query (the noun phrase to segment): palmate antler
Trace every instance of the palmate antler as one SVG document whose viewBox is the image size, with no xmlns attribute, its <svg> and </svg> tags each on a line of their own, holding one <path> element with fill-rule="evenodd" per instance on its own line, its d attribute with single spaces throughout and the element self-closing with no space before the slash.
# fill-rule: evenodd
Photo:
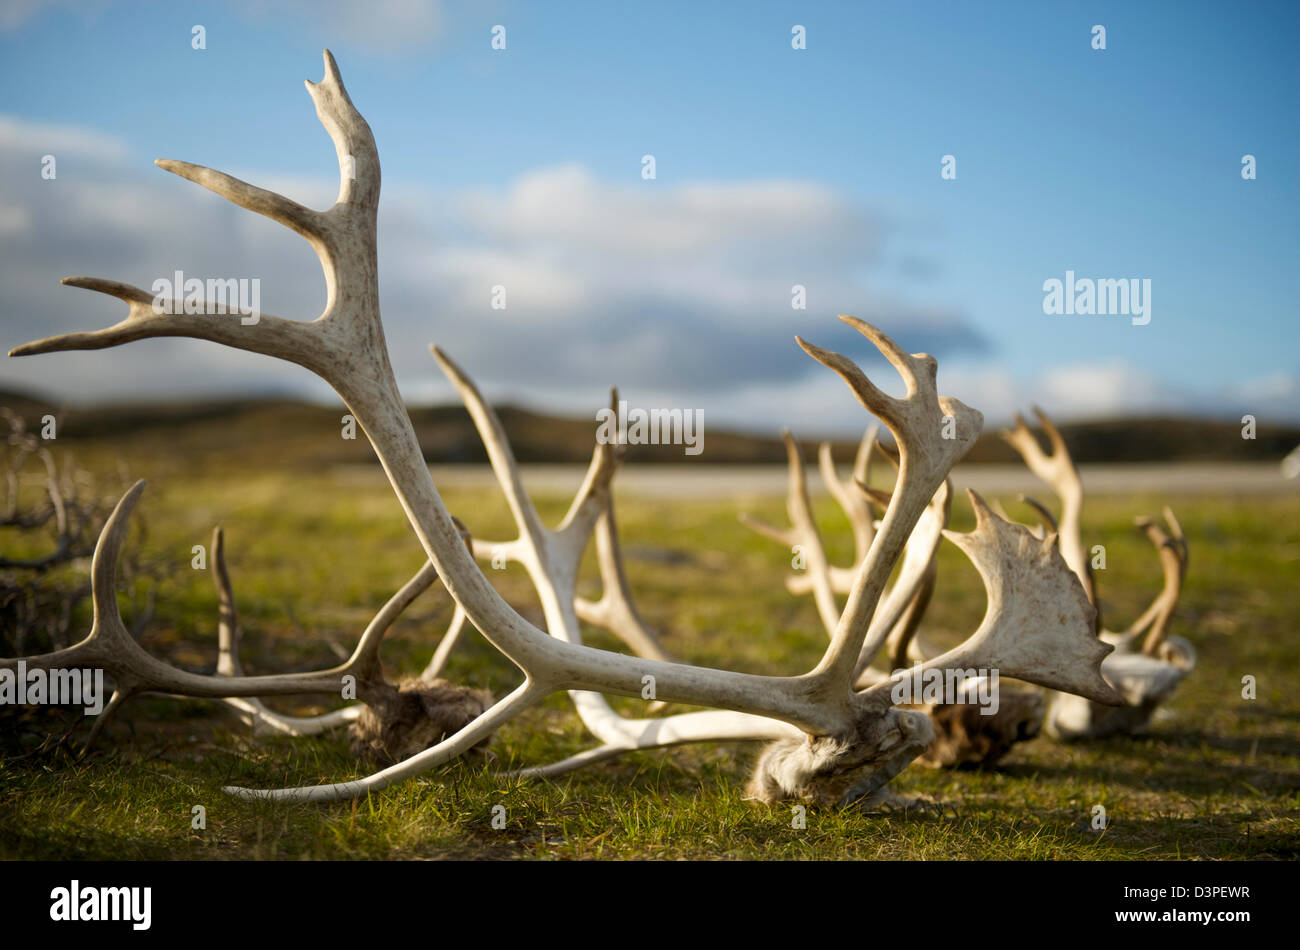
<svg viewBox="0 0 1300 950">
<path fill-rule="evenodd" d="M 762 676 L 614 654 L 538 630 L 501 598 L 478 567 L 434 485 L 391 369 L 379 315 L 376 240 L 380 169 L 372 133 L 347 96 L 332 56 L 325 52 L 325 80 L 307 85 L 322 123 L 334 141 L 342 175 L 338 201 L 321 213 L 211 169 L 167 160 L 157 164 L 293 229 L 311 243 L 323 265 L 327 287 L 326 310 L 311 323 L 263 315 L 254 324 L 226 315 L 156 312 L 146 291 L 116 282 L 78 277 L 65 282 L 117 297 L 129 306 L 127 318 L 104 330 L 60 336 L 18 347 L 12 356 L 105 347 L 156 336 L 191 336 L 294 362 L 321 376 L 339 394 L 371 442 L 431 565 L 471 623 L 525 674 L 521 685 L 453 735 L 391 767 L 357 781 L 282 790 L 229 789 L 243 797 L 323 801 L 352 797 L 426 771 L 475 747 L 500 726 L 555 690 L 615 695 L 640 696 L 648 675 L 659 699 L 779 720 L 803 734 L 772 747 L 761 759 L 754 786 L 761 798 L 797 796 L 817 801 L 851 801 L 874 791 L 923 749 L 930 737 L 928 719 L 892 708 L 887 683 L 858 693 L 854 688 L 859 656 L 877 652 L 887 635 L 870 624 L 891 570 L 933 494 L 981 430 L 982 414 L 935 391 L 936 362 L 928 355 L 909 355 L 876 329 L 854 318 L 842 318 L 865 335 L 901 373 L 908 390 L 901 400 L 884 394 L 847 358 L 798 341 L 805 351 L 843 376 L 861 402 L 890 428 L 900 449 L 899 482 L 821 663 L 801 676 Z M 1054 539 L 1037 543 L 1026 530 L 997 519 L 978 502 L 978 526 L 970 535 L 948 535 L 974 559 L 989 589 L 989 611 L 979 629 L 961 646 L 930 664 L 1000 668 L 1004 673 L 1107 703 L 1117 699 L 1097 670 L 1109 648 L 1091 636 L 1094 611 L 1060 558 Z M 285 695 L 307 681 L 334 684 L 326 672 L 276 677 L 203 677 L 164 670 L 110 622 L 115 611 L 113 568 L 129 512 L 140 496 L 139 484 L 124 498 L 107 525 L 96 558 L 96 627 L 78 653 L 77 661 L 113 664 L 139 684 L 159 677 L 194 695 Z M 577 545 L 579 523 L 598 520 L 599 508 L 585 491 L 564 525 L 550 536 L 530 520 L 520 490 L 512 496 L 517 521 L 529 524 L 529 547 L 548 558 L 547 577 L 565 565 L 555 553 Z M 574 612 L 572 599 L 553 590 L 543 600 L 549 618 Z M 598 459 L 588 482 L 600 482 Z"/>
<path fill-rule="evenodd" d="M 1145 532 L 1162 561 L 1163 587 L 1143 614 L 1124 632 L 1105 630 L 1098 619 L 1099 638 L 1116 649 L 1102 664 L 1103 675 L 1126 699 L 1122 707 L 1101 706 L 1064 693 L 1053 697 L 1046 724 L 1047 732 L 1057 738 L 1093 738 L 1145 730 L 1157 707 L 1171 697 L 1178 684 L 1195 668 L 1196 651 L 1189 641 L 1167 633 L 1188 565 L 1188 546 L 1180 525 L 1168 506 L 1163 511 L 1169 534 L 1145 517 L 1136 518 L 1137 527 Z M 1045 412 L 1033 408 L 1051 443 L 1052 453 L 1046 454 L 1020 415 L 1015 429 L 1004 431 L 1001 436 L 1019 452 L 1031 470 L 1054 490 L 1061 502 L 1062 551 L 1075 553 L 1066 557 L 1096 606 L 1096 590 L 1081 535 L 1083 485 L 1064 438 Z M 1021 498 L 1036 508 L 1050 525 L 1052 517 L 1045 507 L 1029 498 Z"/>
<path fill-rule="evenodd" d="M 919 760 L 935 768 L 994 764 L 1007 754 L 1015 743 L 1036 737 L 1042 727 L 1045 705 L 1039 692 L 997 685 L 998 701 L 995 708 L 976 702 L 978 690 L 992 688 L 980 677 L 971 677 L 946 701 L 916 702 L 913 706 L 930 717 L 935 736 Z M 945 480 L 909 537 L 897 580 L 878 608 L 872 624 L 889 631 L 882 651 L 887 671 L 901 671 L 913 661 L 928 660 L 941 652 L 919 638 L 919 630 L 936 585 L 938 548 L 950 513 L 951 487 Z M 830 565 L 813 515 L 798 445 L 786 434 L 789 477 L 787 508 L 792 527 L 782 530 L 745 514 L 741 520 L 763 535 L 804 552 L 805 572 L 787 577 L 787 587 L 793 594 L 811 590 L 828 634 L 832 634 L 838 617 L 836 571 L 852 574 L 866 557 L 859 543 L 854 567 L 847 570 Z M 869 459 L 877 440 L 874 426 L 864 436 L 857 457 L 852 486 L 839 481 L 827 443 L 822 443 L 819 459 L 824 482 L 855 529 L 855 542 L 871 528 L 870 513 L 874 504 L 889 505 L 889 494 L 868 487 Z M 891 679 L 889 674 L 871 665 L 875 660 L 865 654 L 859 658 L 859 688 Z M 880 453 L 897 469 L 897 461 L 885 452 Z"/>
</svg>

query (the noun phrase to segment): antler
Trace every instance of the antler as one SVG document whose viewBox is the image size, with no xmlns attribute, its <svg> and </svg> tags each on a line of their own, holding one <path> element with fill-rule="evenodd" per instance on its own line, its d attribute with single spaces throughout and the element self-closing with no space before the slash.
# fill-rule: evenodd
<svg viewBox="0 0 1300 950">
<path fill-rule="evenodd" d="M 1034 411 L 1048 435 L 1052 446 L 1052 455 L 1045 454 L 1018 413 L 1016 430 L 1003 430 L 1001 436 L 1019 452 L 1029 468 L 1055 491 L 1062 504 L 1060 527 L 1063 554 L 1084 585 L 1089 597 L 1098 608 L 1096 588 L 1081 536 L 1082 488 L 1077 469 L 1063 437 L 1045 412 L 1035 406 Z M 1167 506 L 1163 512 L 1171 533 L 1167 535 L 1146 517 L 1137 518 L 1137 524 L 1150 538 L 1161 559 L 1165 585 L 1141 616 L 1122 635 L 1103 630 L 1099 617 L 1098 628 L 1103 638 L 1115 644 L 1121 652 L 1130 650 L 1134 641 L 1160 618 L 1142 651 L 1154 656 L 1164 638 L 1169 619 L 1179 596 L 1187 565 L 1187 542 L 1172 511 Z M 1050 511 L 1041 502 L 1022 494 L 1019 499 L 1037 510 L 1048 530 L 1056 530 L 1056 523 Z"/>
<path fill-rule="evenodd" d="M 1156 548 L 1162 564 L 1163 587 L 1160 593 L 1148 608 L 1123 635 L 1117 649 L 1124 650 L 1146 630 L 1150 631 L 1143 643 L 1141 653 L 1154 657 L 1160 656 L 1162 647 L 1166 640 L 1168 627 L 1179 598 L 1189 562 L 1188 545 L 1180 525 L 1171 509 L 1167 505 L 1163 510 L 1163 516 L 1170 530 L 1168 535 L 1150 519 L 1142 515 L 1134 521 Z"/>
<path fill-rule="evenodd" d="M 859 657 L 858 688 L 863 689 L 891 679 L 889 672 L 907 667 L 910 659 L 925 661 L 939 652 L 916 639 L 937 580 L 937 550 L 949 517 L 951 489 L 946 479 L 908 539 L 899 576 L 873 616 L 872 627 L 889 630 L 884 649 L 886 673 L 871 666 L 872 656 Z M 994 763 L 1004 756 L 1016 742 L 1036 736 L 1040 728 L 1045 706 L 1040 693 L 998 687 L 998 703 L 993 709 L 964 701 L 964 692 L 943 702 L 916 703 L 930 717 L 936 737 L 920 758 L 921 762 L 937 766 Z M 790 486 L 788 506 L 793 527 L 786 532 L 744 515 L 741 519 L 766 536 L 800 544 L 806 555 L 806 574 L 787 578 L 787 587 L 793 592 L 811 589 L 818 593 L 819 615 L 832 636 L 835 622 L 821 606 L 833 590 L 836 567 L 828 565 L 812 515 L 797 449 L 790 452 Z M 890 495 L 870 489 L 861 470 L 850 498 L 888 505 Z M 825 481 L 847 489 L 838 479 L 825 442 L 820 458 Z M 841 504 L 855 527 L 861 515 L 849 509 L 852 503 L 841 497 Z M 869 453 L 874 443 L 874 428 L 863 440 L 863 450 Z M 1049 527 L 1055 531 L 1055 521 L 1043 511 Z M 1046 536 L 1040 528 L 1032 532 L 1040 541 Z M 979 683 L 978 677 L 962 683 Z M 884 455 L 896 468 L 897 461 Z"/>
<path fill-rule="evenodd" d="M 1102 673 L 1124 698 L 1124 705 L 1116 710 L 1092 703 L 1078 696 L 1061 693 L 1053 696 L 1046 724 L 1048 733 L 1058 738 L 1096 737 L 1144 730 L 1157 706 L 1169 698 L 1180 681 L 1195 667 L 1196 651 L 1186 639 L 1168 636 L 1168 626 L 1179 597 L 1188 559 L 1188 547 L 1181 528 L 1168 506 L 1163 511 L 1171 532 L 1170 536 L 1147 518 L 1137 518 L 1137 526 L 1146 533 L 1160 556 L 1164 578 L 1163 587 L 1143 614 L 1122 634 L 1103 629 L 1099 616 L 1097 626 L 1102 641 L 1114 645 L 1117 650 L 1102 663 Z M 1061 434 L 1041 409 L 1033 409 L 1047 433 L 1053 449 L 1051 456 L 1046 456 L 1018 414 L 1017 428 L 1002 435 L 1020 453 L 1031 470 L 1055 490 L 1062 502 L 1061 530 L 1064 550 L 1075 550 L 1078 561 L 1071 563 L 1095 605 L 1096 591 L 1080 535 L 1082 488 L 1078 473 Z M 1022 495 L 1022 499 L 1035 508 L 1049 526 L 1053 524 L 1050 512 L 1038 502 Z M 1135 643 L 1149 630 L 1139 653 Z"/>
<path fill-rule="evenodd" d="M 878 424 L 872 424 L 866 431 L 858 449 L 851 483 L 839 481 L 828 443 L 821 443 L 818 460 L 824 483 L 840 505 L 853 528 L 855 540 L 854 566 L 846 569 L 830 563 L 812 512 L 798 443 L 785 432 L 789 475 L 787 505 L 792 528 L 783 530 L 745 512 L 739 519 L 758 533 L 791 547 L 798 546 L 805 556 L 805 571 L 787 576 L 786 587 L 793 595 L 813 591 L 820 617 L 828 635 L 832 637 L 842 612 L 834 594 L 847 594 L 875 536 L 874 506 L 888 507 L 891 495 L 869 486 L 871 456 L 878 451 L 897 471 L 898 461 L 880 448 L 877 438 Z M 903 570 L 878 608 L 872 624 L 887 628 L 885 652 L 893 669 L 903 665 L 914 646 L 919 659 L 931 652 L 917 644 L 916 636 L 937 577 L 936 555 L 950 509 L 950 484 L 945 481 L 908 539 L 903 558 Z M 874 657 L 863 654 L 856 668 L 859 689 L 888 676 L 870 667 Z"/>
<path fill-rule="evenodd" d="M 849 359 L 799 341 L 806 351 L 844 377 L 861 402 L 890 428 L 901 451 L 898 486 L 861 567 L 826 654 L 814 670 L 799 677 L 771 677 L 689 666 L 592 649 L 576 641 L 576 625 L 555 624 L 551 636 L 529 623 L 504 601 L 480 571 L 437 492 L 394 379 L 379 317 L 375 229 L 380 176 L 373 136 L 343 89 L 333 58 L 326 52 L 324 81 L 307 85 L 340 159 L 341 187 L 335 206 L 320 213 L 212 170 L 170 161 L 160 165 L 291 228 L 310 242 L 321 260 L 327 283 L 326 310 L 311 324 L 263 316 L 252 325 L 207 314 L 155 313 L 145 292 L 116 282 L 79 278 L 68 282 L 117 297 L 128 304 L 127 318 L 106 330 L 60 336 L 16 348 L 14 355 L 101 348 L 154 336 L 190 336 L 290 360 L 318 374 L 341 396 L 372 444 L 433 568 L 469 619 L 524 675 L 523 684 L 455 733 L 413 756 L 358 781 L 278 791 L 230 789 L 239 795 L 294 800 L 336 800 L 386 786 L 472 749 L 508 720 L 555 690 L 572 690 L 581 710 L 595 692 L 639 697 L 646 676 L 653 676 L 659 698 L 779 720 L 807 734 L 764 754 L 755 783 L 761 793 L 809 796 L 818 800 L 849 801 L 872 793 L 924 748 L 932 734 L 924 717 L 891 709 L 887 695 L 853 690 L 858 658 L 878 651 L 888 631 L 870 629 L 876 604 L 912 530 L 952 466 L 975 440 L 983 420 L 979 412 L 935 392 L 936 362 L 926 354 L 909 355 L 879 330 L 853 317 L 841 318 L 867 336 L 901 373 L 908 392 L 898 400 L 879 391 Z M 1054 567 L 1055 545 L 1032 552 L 1026 531 L 986 519 L 966 546 L 990 584 L 990 612 L 966 648 L 951 653 L 951 660 L 1003 660 L 1023 679 L 1073 689 L 1104 703 L 1115 698 L 1097 672 L 1098 647 L 1076 607 L 1077 586 Z M 197 696 L 282 695 L 329 681 L 334 671 L 274 677 L 203 677 L 172 670 L 142 651 L 121 628 L 113 592 L 113 567 L 129 512 L 143 486 L 136 485 L 113 512 L 96 555 L 96 625 L 76 656 L 81 662 L 114 663 L 127 686 L 162 678 Z M 542 572 L 554 580 L 597 519 L 609 467 L 598 452 L 578 499 L 552 538 L 526 506 L 516 477 L 506 495 L 529 541 L 512 554 L 547 561 Z M 1030 629 L 1023 602 L 1002 587 L 1009 577 L 1029 584 L 1031 605 L 1065 621 Z M 542 589 L 547 620 L 574 615 L 573 601 L 556 585 Z M 1082 636 L 1094 649 L 1074 646 Z"/>
<path fill-rule="evenodd" d="M 1033 411 L 1047 435 L 1052 451 L 1046 454 L 1019 412 L 1015 416 L 1016 428 L 1000 431 L 1000 436 L 1018 452 L 1033 473 L 1052 488 L 1061 500 L 1060 536 L 1062 553 L 1067 563 L 1079 578 L 1090 600 L 1097 603 L 1094 582 L 1081 537 L 1081 519 L 1083 491 L 1078 471 L 1061 434 L 1050 418 L 1035 405 Z"/>
<path fill-rule="evenodd" d="M 117 563 L 131 513 L 146 485 L 141 479 L 120 500 L 104 526 L 95 549 L 92 565 L 93 624 L 89 636 L 71 647 L 22 659 L 27 668 L 52 669 L 81 667 L 102 668 L 114 677 L 117 695 L 115 705 L 140 692 L 161 692 L 202 698 L 257 697 L 314 693 L 341 693 L 345 674 L 356 676 L 358 696 L 364 700 L 380 679 L 377 651 L 382 637 L 397 615 L 437 577 L 427 565 L 385 605 L 368 626 L 352 656 L 341 665 L 317 672 L 254 676 L 242 676 L 235 652 L 238 641 L 233 631 L 236 622 L 232 602 L 227 602 L 228 578 L 224 577 L 224 559 L 218 563 L 217 584 L 222 593 L 221 623 L 225 627 L 217 676 L 211 676 L 182 671 L 150 655 L 136 642 L 124 624 L 118 608 L 115 589 Z M 16 669 L 19 659 L 0 659 L 0 669 Z"/>
<path fill-rule="evenodd" d="M 819 445 L 818 459 L 820 473 L 827 491 L 834 497 L 848 519 L 853 533 L 855 553 L 854 564 L 860 563 L 865 557 L 875 536 L 875 508 L 869 488 L 872 458 L 879 445 L 878 441 L 879 423 L 872 423 L 865 431 L 855 456 L 850 482 L 841 481 L 836 470 L 829 441 Z"/>
<path fill-rule="evenodd" d="M 788 469 L 787 511 L 791 524 L 791 529 L 779 529 L 752 515 L 741 513 L 740 520 L 754 531 L 772 539 L 792 550 L 796 548 L 802 552 L 806 566 L 804 575 L 793 575 L 787 579 L 787 587 L 793 594 L 811 589 L 821 622 L 832 637 L 841 614 L 832 577 L 835 568 L 830 564 L 811 508 L 800 447 L 789 431 L 783 431 L 782 435 L 786 450 Z"/>
<path fill-rule="evenodd" d="M 584 609 L 592 620 L 615 633 L 639 655 L 655 660 L 668 655 L 641 620 L 622 569 L 621 552 L 613 518 L 611 482 L 625 452 L 625 446 L 597 442 L 586 477 L 559 528 L 547 529 L 523 486 L 522 475 L 498 417 L 469 376 L 436 346 L 433 353 L 470 412 L 520 532 L 517 538 L 508 542 L 475 541 L 475 554 L 482 559 L 504 557 L 525 567 L 541 602 L 549 633 L 567 643 L 582 644 L 579 619 Z M 582 721 L 603 745 L 549 765 L 523 769 L 513 774 L 524 776 L 552 776 L 629 751 L 702 741 L 775 738 L 803 734 L 785 722 L 739 712 L 693 713 L 654 719 L 629 719 L 618 715 L 599 692 L 571 690 L 569 694 Z M 592 528 L 597 532 L 598 552 L 604 589 L 601 600 L 593 604 L 575 596 L 578 571 Z M 618 406 L 618 390 L 611 391 L 611 406 Z"/>
<path fill-rule="evenodd" d="M 1114 694 L 1097 671 L 1103 657 L 1112 650 L 1089 633 L 1096 611 L 1079 586 L 1062 583 L 1064 573 L 1072 573 L 1064 562 L 1055 534 L 1038 540 L 1025 528 L 997 517 L 974 490 L 967 490 L 976 518 L 976 529 L 964 534 L 945 529 L 944 536 L 964 551 L 979 571 L 988 597 L 987 613 L 978 630 L 959 646 L 923 664 L 923 669 L 998 669 L 1001 676 L 1015 678 L 1094 699 L 1101 703 L 1114 702 Z M 1054 636 L 1052 619 L 1075 634 L 1069 637 Z M 1088 636 L 1078 633 L 1082 625 L 1088 626 Z"/>
</svg>

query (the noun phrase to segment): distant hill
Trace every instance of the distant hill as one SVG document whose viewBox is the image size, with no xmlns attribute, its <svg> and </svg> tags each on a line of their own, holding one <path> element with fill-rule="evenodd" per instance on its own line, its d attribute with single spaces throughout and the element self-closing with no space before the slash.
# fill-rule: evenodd
<svg viewBox="0 0 1300 950">
<path fill-rule="evenodd" d="M 343 409 L 279 398 L 175 401 L 93 406 L 58 406 L 33 395 L 0 390 L 0 403 L 23 416 L 34 429 L 46 412 L 57 416 L 59 446 L 73 449 L 163 452 L 184 464 L 202 464 L 208 460 L 272 468 L 370 462 L 374 458 L 360 431 L 354 441 L 341 438 Z M 1300 427 L 1260 425 L 1255 440 L 1243 440 L 1238 423 L 1190 419 L 1128 418 L 1061 425 L 1063 433 L 1079 463 L 1170 461 L 1275 461 L 1300 444 Z M 590 457 L 596 425 L 592 418 L 563 418 L 508 405 L 496 408 L 518 459 L 525 463 L 585 463 Z M 466 410 L 458 404 L 410 409 L 413 424 L 427 460 L 432 463 L 486 463 L 486 454 Z M 771 463 L 785 460 L 781 439 L 725 431 L 706 428 L 703 456 L 686 456 L 680 446 L 632 446 L 628 458 L 639 463 Z M 987 429 L 964 460 L 973 463 L 1015 463 L 1019 458 L 997 437 L 996 429 Z M 834 440 L 835 457 L 847 462 L 856 450 L 855 440 Z M 811 462 L 816 433 L 799 433 Z"/>
</svg>

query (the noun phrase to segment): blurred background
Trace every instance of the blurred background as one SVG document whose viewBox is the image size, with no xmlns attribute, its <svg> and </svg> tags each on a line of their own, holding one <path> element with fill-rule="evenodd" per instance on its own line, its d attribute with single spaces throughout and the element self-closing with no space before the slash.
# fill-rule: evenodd
<svg viewBox="0 0 1300 950">
<path fill-rule="evenodd" d="M 196 161 L 324 208 L 337 192 L 337 161 L 300 82 L 321 77 L 321 47 L 333 49 L 352 97 L 374 129 L 384 167 L 379 250 L 384 323 L 404 395 L 416 407 L 455 402 L 425 346 L 442 344 L 495 400 L 547 415 L 590 420 L 614 383 L 631 405 L 698 410 L 710 431 L 857 438 L 864 414 L 839 381 L 796 349 L 794 333 L 853 356 L 897 392 L 894 375 L 835 314 L 854 313 L 940 361 L 940 386 L 1001 424 L 1032 401 L 1064 421 L 1115 422 L 1081 454 L 1096 460 L 1182 456 L 1278 459 L 1300 439 L 1300 368 L 1292 271 L 1300 250 L 1298 8 L 1293 4 L 781 4 L 653 5 L 370 2 L 206 3 L 4 0 L 0 12 L 0 344 L 104 325 L 120 316 L 120 303 L 57 284 L 67 274 L 109 277 L 144 287 L 171 275 L 259 279 L 264 312 L 310 320 L 325 303 L 318 263 L 301 238 L 152 166 L 157 156 Z M 152 340 L 115 350 L 5 361 L 0 379 L 8 403 L 32 402 L 65 410 L 69 435 L 109 424 L 93 411 L 129 403 L 210 418 L 223 400 L 335 406 L 328 389 L 298 368 L 192 341 Z M 1077 278 L 1150 280 L 1149 324 L 1121 315 L 1044 314 L 1044 282 Z M 708 437 L 696 464 L 772 455 Z M 573 458 L 565 438 L 533 445 L 538 457 Z M 1221 428 L 1141 423 L 1172 418 L 1235 423 Z M 1242 415 L 1254 415 L 1262 438 L 1243 446 Z M 157 417 L 144 409 L 111 418 L 148 427 Z M 474 449 L 454 443 L 442 453 L 448 461 Z"/>
<path fill-rule="evenodd" d="M 544 519 L 558 522 L 580 481 L 610 384 L 634 408 L 678 409 L 703 422 L 703 452 L 635 444 L 615 482 L 628 576 L 643 615 L 675 655 L 694 663 L 775 674 L 811 668 L 826 645 L 812 601 L 786 593 L 791 554 L 739 524 L 742 510 L 782 525 L 787 473 L 779 431 L 831 442 L 843 474 L 869 417 L 841 381 L 794 345 L 794 334 L 854 358 L 885 391 L 901 393 L 898 375 L 836 314 L 855 314 L 938 361 L 940 390 L 985 413 L 985 433 L 953 475 L 1034 525 L 1021 491 L 1061 507 L 996 433 L 1035 403 L 1058 421 L 1087 489 L 1083 543 L 1104 548 L 1097 583 L 1103 618 L 1121 630 L 1161 591 L 1161 564 L 1133 519 L 1173 507 L 1187 535 L 1191 564 L 1172 630 L 1195 643 L 1201 666 L 1153 723 L 1155 737 L 1082 750 L 1028 743 L 1001 772 L 975 777 L 978 834 L 964 822 L 826 835 L 822 857 L 1292 857 L 1300 856 L 1300 659 L 1295 638 L 1300 530 L 1300 397 L 1295 265 L 1300 256 L 1300 7 L 1293 3 L 549 3 L 305 0 L 204 2 L 0 0 L 0 347 L 112 324 L 124 314 L 120 301 L 58 284 L 70 274 L 109 278 L 147 289 L 174 276 L 259 281 L 261 311 L 306 321 L 322 311 L 326 290 L 315 255 L 300 237 L 153 166 L 154 158 L 191 160 L 324 209 L 338 194 L 338 161 L 301 82 L 323 76 L 321 49 L 332 49 L 350 96 L 375 133 L 383 168 L 378 251 L 383 319 L 395 371 L 440 492 L 478 539 L 499 540 L 515 532 L 470 420 L 427 352 L 436 341 L 475 379 L 497 409 Z M 250 672 L 302 670 L 337 662 L 373 613 L 425 558 L 363 435 L 347 439 L 338 397 L 299 367 L 189 339 L 0 361 L 0 657 L 28 654 L 79 640 L 90 621 L 88 559 L 107 513 L 133 479 L 148 478 L 118 572 L 122 614 L 148 649 L 187 669 L 212 669 L 216 594 L 195 553 L 223 524 Z M 207 704 L 159 698 L 134 703 L 105 730 L 122 786 L 76 819 L 75 787 L 29 752 L 51 742 L 45 710 L 6 707 L 0 728 L 0 854 L 27 856 L 241 856 L 477 855 L 468 817 L 402 820 L 400 834 L 372 818 L 331 837 L 307 811 L 277 831 L 249 810 L 224 844 L 173 821 L 188 782 L 226 783 L 232 760 L 262 785 L 298 772 L 291 747 L 249 743 Z M 630 787 L 685 815 L 703 787 L 742 788 L 744 757 L 706 746 L 593 770 L 575 856 L 603 840 L 613 853 L 804 855 L 801 844 L 756 846 L 754 820 L 703 818 L 683 834 L 638 829 L 616 809 Z M 971 562 L 945 543 L 924 635 L 951 645 L 974 629 L 987 601 Z M 453 607 L 436 586 L 408 609 L 384 643 L 392 672 L 421 670 Z M 588 741 L 560 695 L 501 742 L 531 764 L 575 752 Z M 1045 312 L 1050 286 L 1070 278 L 1146 286 L 1142 315 Z M 518 673 L 479 637 L 454 654 L 448 676 L 505 694 Z M 834 564 L 854 557 L 848 522 L 811 475 L 815 510 Z M 520 568 L 484 571 L 525 617 L 543 622 L 529 580 Z M 1126 818 L 1102 840 L 1079 823 L 1081 803 L 1101 801 Z M 354 767 L 339 743 L 310 743 L 323 776 Z M 951 797 L 947 778 L 909 773 L 912 787 Z M 327 696 L 279 706 L 304 715 L 337 703 Z M 951 525 L 968 530 L 973 513 L 959 491 Z M 579 593 L 600 592 L 589 551 Z M 619 650 L 614 637 L 592 628 L 585 642 Z M 1259 677 L 1258 698 L 1240 695 L 1245 674 Z M 717 844 L 699 828 L 743 830 Z M 178 778 L 159 794 L 157 768 Z"/>
</svg>

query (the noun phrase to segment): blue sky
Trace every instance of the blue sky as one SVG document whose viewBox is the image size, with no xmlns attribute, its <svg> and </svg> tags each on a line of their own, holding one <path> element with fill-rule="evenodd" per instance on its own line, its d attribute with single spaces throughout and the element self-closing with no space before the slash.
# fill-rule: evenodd
<svg viewBox="0 0 1300 950">
<path fill-rule="evenodd" d="M 321 48 L 333 50 L 352 98 L 375 131 L 384 171 L 379 260 L 385 322 L 403 390 L 413 402 L 451 398 L 423 345 L 437 339 L 496 397 L 564 411 L 592 411 L 614 381 L 633 405 L 695 407 L 713 420 L 764 430 L 853 431 L 864 419 L 847 389 L 793 346 L 793 333 L 853 355 L 897 392 L 887 370 L 834 315 L 854 312 L 940 360 L 941 388 L 998 420 L 1033 400 L 1064 418 L 1171 412 L 1300 421 L 1295 274 L 1300 242 L 1300 4 L 960 3 L 701 4 L 318 2 L 258 3 L 0 2 L 0 346 L 114 321 L 121 306 L 57 284 L 64 274 L 93 274 L 148 285 L 179 267 L 189 274 L 260 277 L 264 310 L 310 319 L 325 300 L 318 265 L 302 240 L 152 167 L 154 157 L 185 158 L 277 189 L 319 207 L 333 200 L 338 165 L 300 82 L 321 77 Z M 149 341 L 106 352 L 6 361 L 0 383 L 68 400 L 278 391 L 327 395 L 304 371 L 192 341 Z M 1151 318 L 1043 314 L 1044 280 L 1078 277 L 1151 279 Z M 491 285 L 507 286 L 507 310 L 488 308 Z M 807 286 L 807 310 L 790 309 L 790 286 Z M 57 155 L 57 180 L 41 180 L 42 155 Z M 641 179 L 641 155 L 655 155 L 657 179 Z M 1256 156 L 1258 179 L 1242 180 L 1242 155 Z M 940 178 L 941 156 L 956 156 L 956 180 Z M 493 25 L 506 26 L 507 49 L 490 49 Z M 806 27 L 807 50 L 791 49 L 792 25 Z M 207 49 L 191 49 L 192 25 L 204 25 Z M 1093 25 L 1106 26 L 1106 50 L 1091 48 Z"/>
</svg>

